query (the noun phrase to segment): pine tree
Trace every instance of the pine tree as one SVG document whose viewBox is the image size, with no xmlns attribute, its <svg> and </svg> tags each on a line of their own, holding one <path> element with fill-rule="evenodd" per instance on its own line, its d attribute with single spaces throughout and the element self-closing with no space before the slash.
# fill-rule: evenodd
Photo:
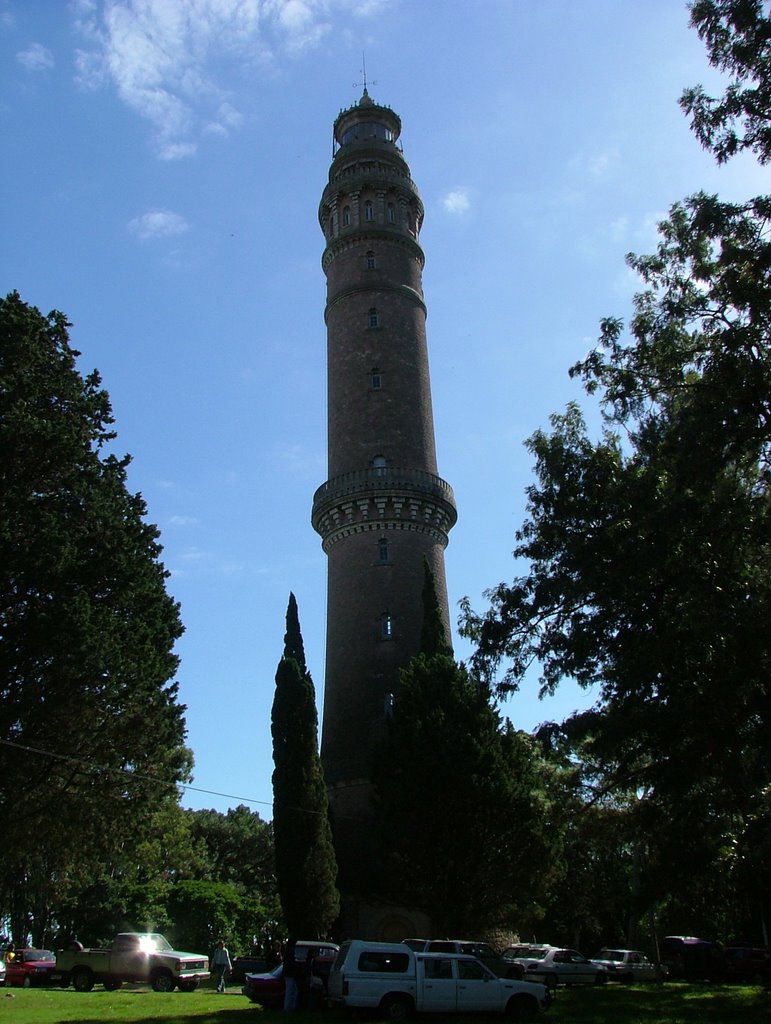
<svg viewBox="0 0 771 1024">
<path fill-rule="evenodd" d="M 339 896 L 336 886 L 337 869 L 328 814 L 327 792 L 318 751 L 315 693 L 311 677 L 307 670 L 295 598 L 291 593 L 287 611 L 283 656 L 276 671 L 276 687 L 272 711 L 274 816 L 277 883 L 286 925 L 293 935 L 313 938 L 327 931 L 339 913 Z"/>
<path fill-rule="evenodd" d="M 45 316 L 14 293 L 0 300 L 0 819 L 3 823 L 4 852 L 0 869 L 0 899 L 18 899 L 21 914 L 33 914 L 35 935 L 42 936 L 56 902 L 65 898 L 81 874 L 86 878 L 118 848 L 136 839 L 159 803 L 177 799 L 176 784 L 190 772 L 189 752 L 184 749 L 184 708 L 177 699 L 175 642 L 182 632 L 178 606 L 168 594 L 157 529 L 145 521 L 146 504 L 126 486 L 128 458 L 107 453 L 115 436 L 109 398 L 96 371 L 83 378 L 76 367 L 79 353 L 70 347 L 67 319 L 58 311 Z M 21 916 L 14 927 L 25 929 Z"/>
</svg>

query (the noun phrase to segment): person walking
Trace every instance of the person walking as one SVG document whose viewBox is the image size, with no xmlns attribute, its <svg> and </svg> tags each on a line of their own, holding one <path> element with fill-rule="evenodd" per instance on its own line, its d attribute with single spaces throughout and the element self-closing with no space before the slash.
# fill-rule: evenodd
<svg viewBox="0 0 771 1024">
<path fill-rule="evenodd" d="M 217 980 L 216 991 L 219 993 L 225 993 L 225 983 L 226 975 L 233 969 L 228 950 L 225 946 L 224 940 L 220 938 L 212 960 L 212 965 Z"/>
</svg>

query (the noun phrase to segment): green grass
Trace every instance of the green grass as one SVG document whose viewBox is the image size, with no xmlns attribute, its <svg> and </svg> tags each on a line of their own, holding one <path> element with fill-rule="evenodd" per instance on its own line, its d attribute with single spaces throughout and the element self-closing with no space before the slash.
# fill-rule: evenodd
<svg viewBox="0 0 771 1024">
<path fill-rule="evenodd" d="M 109 1021 L 118 1024 L 249 1024 L 276 1024 L 285 1019 L 281 1013 L 266 1011 L 248 1002 L 237 986 L 231 986 L 224 996 L 207 986 L 194 993 L 156 993 L 145 987 L 128 987 L 110 994 L 97 986 L 91 993 L 80 994 L 71 989 L 0 989 L 0 1024 L 104 1024 Z M 544 1024 L 760 1024 L 771 1021 L 771 992 L 752 986 L 703 986 L 670 983 L 665 985 L 608 985 L 598 988 L 559 989 L 554 1005 L 542 1019 Z M 347 1024 L 354 1018 L 336 1011 L 318 1011 L 310 1013 L 300 1012 L 293 1015 L 293 1024 Z M 465 1024 L 461 1018 L 444 1018 L 452 1024 Z M 422 1018 L 435 1024 L 436 1018 Z"/>
</svg>

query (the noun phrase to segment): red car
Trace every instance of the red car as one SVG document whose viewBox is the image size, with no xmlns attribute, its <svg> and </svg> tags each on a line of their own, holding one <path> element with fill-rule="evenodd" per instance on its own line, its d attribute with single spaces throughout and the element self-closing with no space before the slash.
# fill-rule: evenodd
<svg viewBox="0 0 771 1024">
<path fill-rule="evenodd" d="M 323 1005 L 326 993 L 326 980 L 339 948 L 336 944 L 299 940 L 295 947 L 295 957 L 299 970 L 298 985 L 300 1007 Z M 279 964 L 269 973 L 247 973 L 242 991 L 251 1001 L 272 1009 L 279 1009 L 283 1006 L 284 994 L 283 964 Z M 312 972 L 310 976 L 305 968 L 309 953 L 313 959 Z"/>
<path fill-rule="evenodd" d="M 49 984 L 60 979 L 56 971 L 56 954 L 50 950 L 29 948 L 15 951 L 12 961 L 6 963 L 6 985 L 29 987 L 33 985 Z"/>
</svg>

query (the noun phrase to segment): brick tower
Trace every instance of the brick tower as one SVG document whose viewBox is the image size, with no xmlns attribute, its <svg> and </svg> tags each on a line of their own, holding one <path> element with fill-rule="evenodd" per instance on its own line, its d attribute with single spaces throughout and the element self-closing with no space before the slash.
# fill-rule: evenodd
<svg viewBox="0 0 771 1024">
<path fill-rule="evenodd" d="M 372 102 L 365 87 L 361 101 L 338 115 L 333 127 L 333 158 L 318 214 L 326 242 L 322 263 L 327 280 L 328 479 L 314 495 L 312 521 L 328 557 L 326 669 L 321 754 L 330 795 L 344 903 L 366 893 L 366 820 L 369 810 L 372 757 L 398 687 L 398 673 L 419 649 L 423 615 L 424 559 L 432 569 L 449 639 L 450 633 L 443 553 L 457 516 L 451 487 L 437 475 L 422 283 L 424 256 L 418 240 L 425 209 L 399 145 L 401 119 L 390 109 Z M 349 935 L 357 925 L 349 918 Z"/>
</svg>

